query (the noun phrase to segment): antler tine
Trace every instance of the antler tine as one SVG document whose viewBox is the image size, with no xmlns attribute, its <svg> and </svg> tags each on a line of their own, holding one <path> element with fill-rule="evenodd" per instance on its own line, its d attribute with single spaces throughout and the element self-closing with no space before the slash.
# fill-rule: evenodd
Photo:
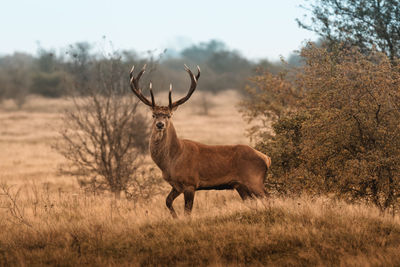
<svg viewBox="0 0 400 267">
<path fill-rule="evenodd" d="M 150 89 L 152 100 L 152 102 L 149 101 L 142 93 L 140 88 L 139 87 L 139 81 L 143 73 L 145 72 L 146 64 L 145 64 L 142 69 L 138 74 L 136 78 L 135 78 L 133 74 L 134 69 L 134 65 L 131 69 L 130 74 L 130 86 L 132 90 L 133 93 L 145 104 L 149 106 L 154 107 L 154 97 L 151 88 Z"/>
<path fill-rule="evenodd" d="M 169 108 L 172 109 L 172 84 L 170 84 L 169 93 Z"/>
<path fill-rule="evenodd" d="M 197 85 L 197 81 L 200 76 L 200 69 L 197 65 L 198 73 L 195 77 L 194 75 L 191 70 L 190 70 L 186 64 L 184 64 L 184 67 L 186 71 L 187 71 L 189 75 L 191 80 L 191 85 L 188 94 L 184 97 L 177 101 L 171 104 L 170 105 L 170 109 L 171 109 L 180 105 L 186 102 L 191 96 L 195 90 Z M 169 95 L 171 95 L 172 87 L 170 87 L 170 91 Z M 170 104 L 172 101 L 170 96 L 170 98 Z"/>
<path fill-rule="evenodd" d="M 151 96 L 152 103 L 152 107 L 156 106 L 155 105 L 154 97 L 152 89 L 152 82 L 149 83 L 149 88 Z"/>
<path fill-rule="evenodd" d="M 198 78 L 199 80 L 201 70 L 200 69 L 200 68 L 197 64 L 196 68 L 197 67 L 198 72 L 196 76 L 195 75 L 196 81 L 197 83 Z M 189 72 L 189 74 L 193 75 L 193 74 L 189 68 L 185 63 L 184 66 L 184 67 L 187 72 Z"/>
<path fill-rule="evenodd" d="M 200 71 L 201 71 L 199 66 L 197 65 L 198 74 L 196 76 L 196 82 L 200 77 Z"/>
</svg>

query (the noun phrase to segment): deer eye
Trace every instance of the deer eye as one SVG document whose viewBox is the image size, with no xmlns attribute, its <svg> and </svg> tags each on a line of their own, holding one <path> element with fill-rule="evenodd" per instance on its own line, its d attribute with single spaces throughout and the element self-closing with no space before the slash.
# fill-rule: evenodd
<svg viewBox="0 0 400 267">
<path fill-rule="evenodd" d="M 171 118 L 171 115 L 167 115 L 168 118 Z"/>
<path fill-rule="evenodd" d="M 156 117 L 153 113 L 152 117 L 155 118 Z"/>
</svg>

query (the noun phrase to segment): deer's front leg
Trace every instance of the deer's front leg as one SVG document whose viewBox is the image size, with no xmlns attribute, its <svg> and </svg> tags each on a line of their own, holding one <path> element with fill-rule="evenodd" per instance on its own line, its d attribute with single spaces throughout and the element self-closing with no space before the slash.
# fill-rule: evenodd
<svg viewBox="0 0 400 267">
<path fill-rule="evenodd" d="M 193 189 L 185 189 L 184 194 L 185 207 L 184 211 L 185 215 L 190 215 L 193 207 L 194 198 L 195 190 Z"/>
<path fill-rule="evenodd" d="M 177 218 L 178 217 L 174 209 L 172 204 L 175 199 L 182 193 L 178 191 L 173 187 L 171 191 L 167 197 L 166 200 L 166 205 L 170 211 L 171 214 L 173 218 Z"/>
</svg>

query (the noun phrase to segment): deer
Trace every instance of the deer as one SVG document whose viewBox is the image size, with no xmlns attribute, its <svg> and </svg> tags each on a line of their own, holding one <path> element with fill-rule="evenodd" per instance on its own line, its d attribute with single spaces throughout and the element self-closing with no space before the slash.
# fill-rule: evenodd
<svg viewBox="0 0 400 267">
<path fill-rule="evenodd" d="M 161 171 L 163 179 L 170 184 L 172 188 L 166 199 L 166 205 L 174 219 L 178 217 L 173 205 L 174 200 L 183 193 L 184 197 L 184 215 L 190 215 L 192 211 L 195 193 L 199 190 L 236 190 L 243 201 L 255 197 L 264 199 L 267 195 L 264 184 L 267 172 L 271 165 L 271 158 L 247 145 L 208 145 L 178 137 L 171 118 L 178 107 L 188 101 L 196 89 L 200 74 L 200 69 L 198 65 L 196 77 L 186 65 L 183 66 L 190 77 L 191 82 L 188 94 L 172 103 L 172 83 L 169 88 L 169 106 L 156 105 L 152 89 L 152 82 L 149 83 L 151 101 L 144 95 L 139 83 L 140 79 L 145 71 L 146 64 L 135 77 L 134 74 L 134 65 L 130 72 L 130 86 L 134 94 L 146 105 L 150 107 L 153 117 L 149 147 L 151 158 Z"/>
</svg>

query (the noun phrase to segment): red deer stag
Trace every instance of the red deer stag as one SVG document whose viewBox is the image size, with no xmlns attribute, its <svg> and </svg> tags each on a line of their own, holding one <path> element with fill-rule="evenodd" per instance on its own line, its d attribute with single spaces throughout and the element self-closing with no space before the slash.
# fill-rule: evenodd
<svg viewBox="0 0 400 267">
<path fill-rule="evenodd" d="M 243 200 L 247 198 L 258 197 L 265 197 L 266 193 L 263 184 L 266 173 L 271 164 L 271 159 L 262 153 L 246 145 L 207 145 L 184 139 L 179 139 L 171 119 L 172 114 L 178 107 L 189 99 L 195 90 L 200 74 L 200 69 L 197 65 L 198 75 L 194 75 L 185 64 L 185 68 L 191 79 L 190 89 L 186 96 L 172 103 L 172 85 L 170 85 L 168 106 L 160 106 L 155 104 L 151 82 L 149 85 L 151 101 L 143 94 L 138 82 L 145 70 L 145 65 L 135 78 L 133 74 L 134 68 L 133 66 L 130 73 L 130 85 L 133 92 L 142 102 L 151 108 L 153 116 L 152 130 L 150 140 L 150 152 L 153 160 L 161 170 L 163 177 L 173 188 L 166 199 L 166 205 L 175 219 L 177 215 L 172 204 L 175 199 L 182 193 L 184 194 L 185 208 L 185 214 L 190 215 L 196 190 L 222 189 L 235 189 Z"/>
</svg>

